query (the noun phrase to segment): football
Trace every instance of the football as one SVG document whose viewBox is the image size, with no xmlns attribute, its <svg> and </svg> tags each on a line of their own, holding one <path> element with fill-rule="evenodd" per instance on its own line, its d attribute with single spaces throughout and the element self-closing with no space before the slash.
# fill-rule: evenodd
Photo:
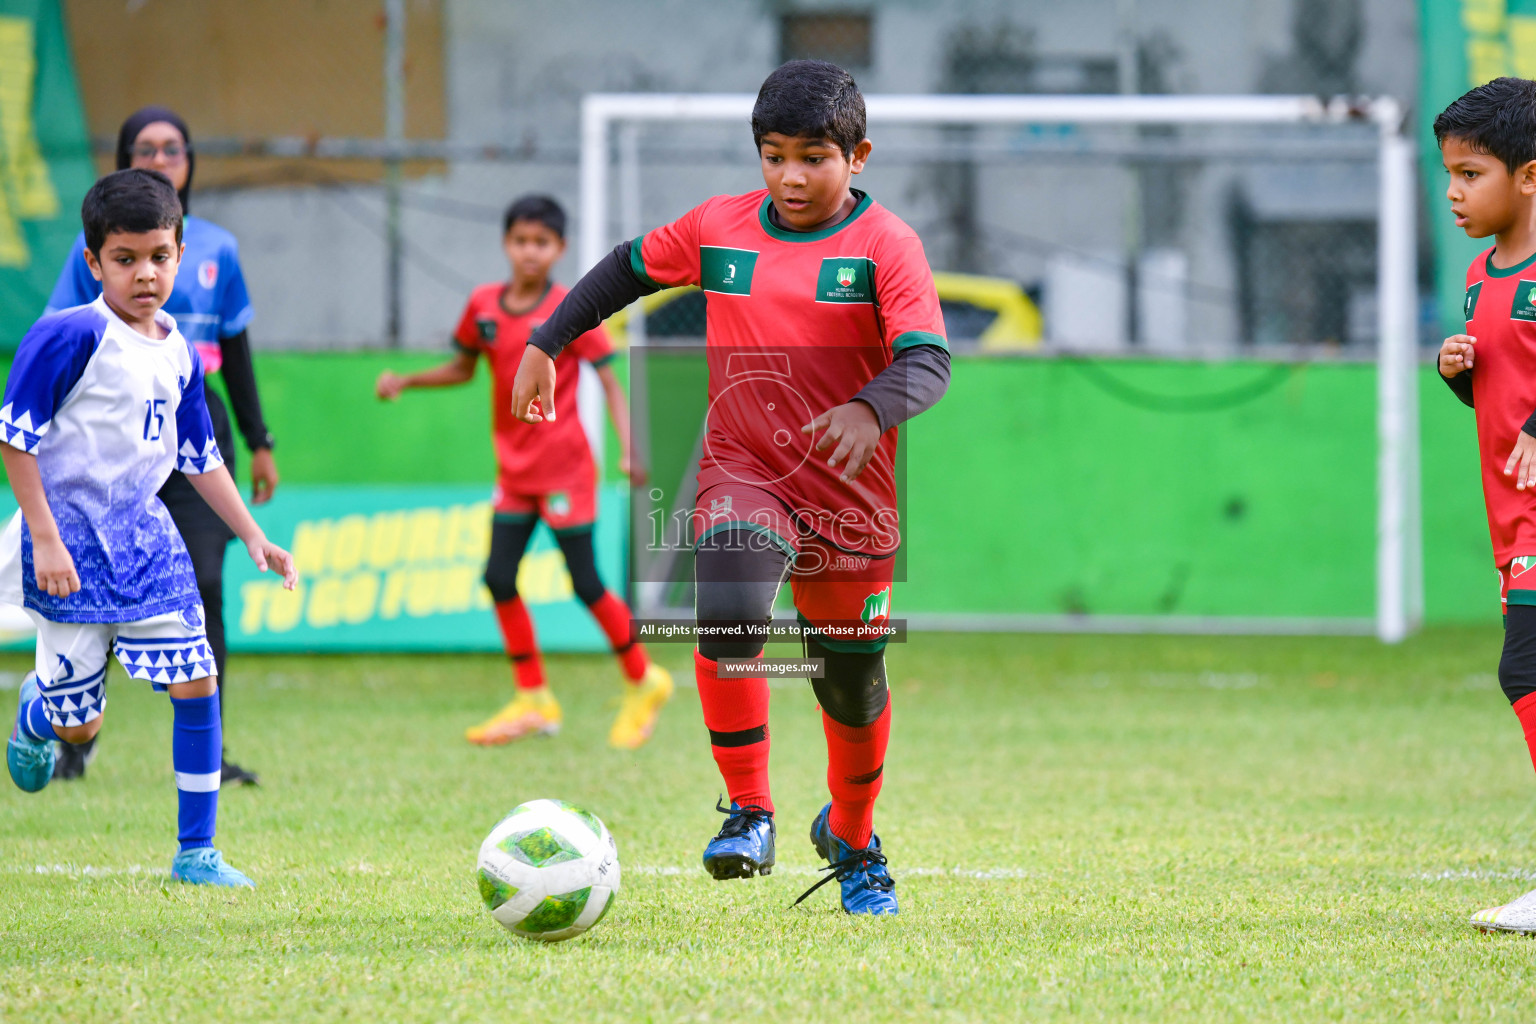
<svg viewBox="0 0 1536 1024">
<path fill-rule="evenodd" d="M 609 910 L 620 888 L 620 868 L 616 844 L 603 822 L 593 813 L 563 800 L 537 799 L 517 806 L 497 824 L 480 848 L 477 877 L 480 895 L 495 920 L 518 937 L 555 942 L 577 936 L 597 924 Z"/>
</svg>

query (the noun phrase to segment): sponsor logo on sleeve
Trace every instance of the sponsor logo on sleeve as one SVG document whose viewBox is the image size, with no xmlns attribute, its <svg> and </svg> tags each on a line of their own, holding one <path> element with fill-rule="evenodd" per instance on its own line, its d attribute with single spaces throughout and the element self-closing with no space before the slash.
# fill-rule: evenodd
<svg viewBox="0 0 1536 1024">
<path fill-rule="evenodd" d="M 750 295 L 751 291 L 756 260 L 758 255 L 757 251 L 715 246 L 700 246 L 700 284 L 704 291 L 722 294 Z"/>
</svg>

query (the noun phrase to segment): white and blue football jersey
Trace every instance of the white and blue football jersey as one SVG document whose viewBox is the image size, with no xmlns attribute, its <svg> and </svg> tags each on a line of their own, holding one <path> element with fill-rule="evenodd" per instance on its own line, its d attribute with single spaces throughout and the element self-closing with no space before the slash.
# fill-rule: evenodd
<svg viewBox="0 0 1536 1024">
<path fill-rule="evenodd" d="M 81 591 L 64 598 L 51 596 L 36 586 L 30 533 L 19 511 L 0 538 L 0 601 L 23 604 L 53 622 L 128 623 L 186 608 L 199 600 L 190 557 L 158 493 L 173 469 L 198 475 L 222 464 L 205 403 L 202 361 L 164 309 L 156 317 L 168 336 L 156 341 L 130 327 L 99 297 L 91 303 L 43 316 L 18 346 L 0 405 L 0 439 L 20 450 L 35 454 L 50 507 L 80 577 Z"/>
</svg>

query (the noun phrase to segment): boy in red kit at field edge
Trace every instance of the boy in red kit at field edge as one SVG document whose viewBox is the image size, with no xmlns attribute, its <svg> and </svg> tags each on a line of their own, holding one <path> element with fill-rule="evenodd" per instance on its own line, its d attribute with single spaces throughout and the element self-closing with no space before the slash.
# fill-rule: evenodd
<svg viewBox="0 0 1536 1024">
<path fill-rule="evenodd" d="M 1439 371 L 1457 397 L 1475 410 L 1482 482 L 1505 619 L 1505 638 L 1499 668 L 1499 681 L 1522 726 L 1532 758 L 1536 762 L 1536 82 L 1506 76 L 1465 93 L 1436 118 L 1433 128 L 1450 179 L 1446 195 L 1457 223 L 1471 238 L 1495 237 L 1495 246 L 1476 258 L 1467 271 L 1464 310 L 1467 333 L 1446 338 L 1439 353 Z M 1503 906 L 1479 911 L 1470 924 L 1482 930 L 1536 933 L 1536 891 Z"/>
<path fill-rule="evenodd" d="M 669 673 L 650 661 L 642 645 L 630 641 L 630 612 L 624 601 L 605 587 L 597 573 L 592 533 L 596 515 L 596 467 L 577 413 L 577 360 L 593 364 L 604 387 L 610 414 L 623 447 L 620 468 L 631 473 L 628 417 L 622 387 L 608 364 L 615 354 L 601 326 L 575 339 L 560 362 L 562 386 L 553 394 L 551 424 L 538 430 L 512 415 L 511 383 L 529 337 L 559 304 L 567 291 L 549 279 L 551 270 L 565 252 L 565 213 L 552 198 L 526 195 L 509 206 L 504 218 L 503 244 L 512 272 L 511 280 L 479 286 L 471 295 L 454 334 L 455 358 L 444 365 L 412 375 L 382 374 L 375 388 L 380 399 L 395 400 L 406 388 L 460 385 L 471 380 L 482 355 L 493 373 L 493 432 L 500 475 L 495 492 L 491 547 L 485 577 L 514 670 L 517 691 L 513 700 L 487 721 L 466 731 L 466 739 L 480 745 L 499 745 L 537 734 L 551 735 L 559 731 L 563 715 L 546 682 L 531 617 L 516 588 L 518 566 L 539 518 L 551 528 L 565 557 L 574 590 L 602 628 L 619 659 L 626 682 L 624 702 L 610 732 L 610 745 L 633 750 L 645 743 L 674 688 Z"/>
</svg>

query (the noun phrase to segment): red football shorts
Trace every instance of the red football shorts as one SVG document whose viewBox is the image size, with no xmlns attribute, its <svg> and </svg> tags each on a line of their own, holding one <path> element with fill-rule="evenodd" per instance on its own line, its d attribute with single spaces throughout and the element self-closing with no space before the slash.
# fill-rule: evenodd
<svg viewBox="0 0 1536 1024">
<path fill-rule="evenodd" d="M 493 511 L 499 515 L 538 516 L 553 530 L 563 531 L 592 525 L 596 518 L 596 495 L 595 480 L 576 481 L 564 488 L 543 493 L 521 493 L 515 490 L 515 482 L 503 480 L 499 482 L 493 494 Z"/>
<path fill-rule="evenodd" d="M 791 589 L 802 627 L 808 628 L 823 645 L 835 651 L 867 651 L 881 648 L 887 641 L 895 558 L 851 553 L 798 525 L 780 500 L 767 491 L 738 482 L 714 484 L 697 497 L 694 536 L 701 541 L 710 534 L 730 527 L 759 533 L 792 556 Z"/>
<path fill-rule="evenodd" d="M 1498 569 L 1501 589 L 1501 612 L 1507 614 L 1509 604 L 1526 605 L 1536 605 L 1536 556 L 1519 556 Z"/>
</svg>

